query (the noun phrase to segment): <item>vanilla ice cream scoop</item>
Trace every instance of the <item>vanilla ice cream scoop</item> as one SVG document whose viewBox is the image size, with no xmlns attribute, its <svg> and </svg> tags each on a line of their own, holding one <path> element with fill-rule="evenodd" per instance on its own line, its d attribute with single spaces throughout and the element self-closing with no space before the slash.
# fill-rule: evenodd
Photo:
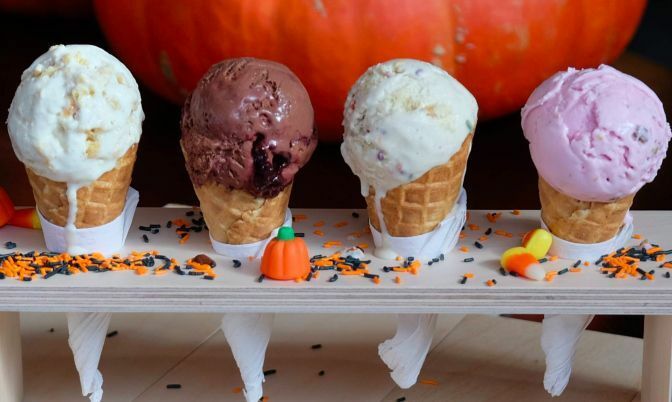
<svg viewBox="0 0 672 402">
<path fill-rule="evenodd" d="M 124 155 L 130 147 L 139 141 L 144 116 L 137 84 L 130 72 L 120 61 L 100 48 L 89 45 L 57 45 L 35 60 L 29 68 L 25 70 L 9 110 L 7 125 L 14 150 L 19 160 L 36 173 L 52 180 L 80 186 L 86 185 L 94 181 L 104 173 L 113 169 L 118 159 Z"/>
<path fill-rule="evenodd" d="M 476 125 L 478 107 L 475 98 L 467 89 L 445 71 L 429 63 L 410 59 L 395 59 L 369 68 L 358 80 L 350 91 L 345 104 L 344 121 L 344 140 L 341 149 L 344 158 L 355 174 L 360 178 L 362 195 L 368 195 L 370 185 L 380 194 L 417 179 L 434 167 L 448 162 L 459 149 L 469 133 L 473 132 Z"/>
</svg>

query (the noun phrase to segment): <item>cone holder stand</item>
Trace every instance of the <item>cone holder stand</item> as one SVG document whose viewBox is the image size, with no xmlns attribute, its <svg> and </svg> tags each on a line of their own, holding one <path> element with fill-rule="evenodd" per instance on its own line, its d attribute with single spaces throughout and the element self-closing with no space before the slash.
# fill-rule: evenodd
<svg viewBox="0 0 672 402">
<path fill-rule="evenodd" d="M 424 262 L 419 274 L 383 272 L 382 267 L 391 263 L 373 258 L 368 270 L 380 276 L 380 285 L 360 276 L 341 276 L 336 282 L 327 282 L 333 271 L 322 271 L 320 277 L 309 282 L 278 282 L 269 280 L 259 281 L 258 260 L 243 260 L 241 268 L 234 268 L 230 259 L 214 255 L 206 232 L 192 233 L 188 242 L 180 246 L 175 230 L 164 227 L 168 220 L 185 217 L 186 209 L 158 208 L 138 208 L 126 242 L 126 251 L 156 250 L 181 262 L 200 253 L 209 254 L 217 263 L 217 279 L 210 281 L 196 276 L 162 275 L 138 276 L 131 272 L 93 273 L 22 282 L 9 278 L 0 281 L 0 402 L 18 402 L 22 400 L 22 374 L 19 312 L 29 312 L 262 313 L 291 313 L 482 314 L 645 314 L 644 351 L 641 402 L 672 401 L 672 280 L 662 277 L 668 269 L 658 267 L 659 263 L 643 263 L 644 270 L 656 269 L 655 281 L 632 278 L 621 280 L 609 279 L 594 265 L 582 266 L 582 272 L 557 276 L 553 282 L 536 282 L 499 274 L 498 259 L 503 250 L 520 244 L 520 234 L 539 226 L 539 211 L 524 211 L 518 216 L 505 211 L 495 223 L 486 220 L 486 214 L 494 211 L 472 211 L 469 223 L 478 225 L 478 229 L 466 228 L 457 248 L 440 261 L 429 266 Z M 365 211 L 339 210 L 313 209 L 295 209 L 295 231 L 304 233 L 311 254 L 330 254 L 348 246 L 356 245 L 373 247 Z M 672 211 L 634 211 L 635 232 L 666 248 L 672 248 Z M 7 240 L 18 244 L 16 251 L 44 250 L 44 242 L 40 231 L 6 227 L 0 230 L 0 248 Z M 144 243 L 138 225 L 162 224 L 159 234 L 149 235 L 149 243 Z M 559 260 L 545 264 L 547 270 L 558 270 L 571 265 L 573 261 Z M 481 250 L 473 246 L 489 227 L 493 231 Z M 475 275 L 464 284 L 459 283 L 465 272 Z M 326 242 L 340 242 L 341 246 L 324 247 Z M 498 285 L 490 287 L 485 282 L 495 278 Z M 511 237 L 495 234 L 495 230 L 511 233 Z M 464 253 L 458 250 L 463 246 L 470 249 Z M 395 276 L 401 276 L 401 284 L 395 282 Z M 464 262 L 464 258 L 474 258 L 474 262 Z"/>
</svg>

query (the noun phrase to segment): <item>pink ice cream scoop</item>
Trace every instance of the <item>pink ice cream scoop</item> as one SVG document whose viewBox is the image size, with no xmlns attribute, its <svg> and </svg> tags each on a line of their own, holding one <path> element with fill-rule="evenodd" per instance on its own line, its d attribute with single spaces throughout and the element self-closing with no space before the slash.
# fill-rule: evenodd
<svg viewBox="0 0 672 402">
<path fill-rule="evenodd" d="M 598 69 L 570 70 L 557 73 L 545 81 L 532 93 L 522 111 L 522 128 L 530 146 L 531 156 L 540 176 L 549 184 L 562 193 L 580 200 L 607 202 L 636 193 L 644 184 L 653 181 L 665 155 L 672 135 L 662 104 L 654 92 L 640 81 L 609 66 L 601 65 Z"/>
</svg>

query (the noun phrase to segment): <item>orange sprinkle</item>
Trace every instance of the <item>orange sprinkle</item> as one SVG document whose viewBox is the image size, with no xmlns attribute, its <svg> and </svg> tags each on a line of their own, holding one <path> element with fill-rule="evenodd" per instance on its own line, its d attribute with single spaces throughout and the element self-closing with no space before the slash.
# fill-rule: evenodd
<svg viewBox="0 0 672 402">
<path fill-rule="evenodd" d="M 324 232 L 320 230 L 315 230 L 313 233 L 316 235 L 321 237 L 324 236 Z"/>
<path fill-rule="evenodd" d="M 403 257 L 399 256 L 398 256 L 394 259 L 397 261 L 403 261 Z"/>
<path fill-rule="evenodd" d="M 308 219 L 306 215 L 304 214 L 294 214 L 293 217 L 293 221 L 296 222 L 300 222 L 305 220 Z"/>
<path fill-rule="evenodd" d="M 348 225 L 348 222 L 346 221 L 341 221 L 334 224 L 334 227 L 339 228 L 343 227 Z"/>
<path fill-rule="evenodd" d="M 501 217 L 502 213 L 500 212 L 496 213 L 488 213 L 486 214 L 486 218 L 489 222 L 494 223 Z"/>
<path fill-rule="evenodd" d="M 662 250 L 661 247 L 653 247 L 647 250 L 647 254 L 649 254 L 649 255 L 660 251 Z"/>
<path fill-rule="evenodd" d="M 293 280 L 297 283 L 303 282 L 304 279 L 300 277 L 298 277 Z"/>
<path fill-rule="evenodd" d="M 190 236 L 190 235 L 188 232 L 186 235 L 179 240 L 179 244 L 181 245 L 185 243 L 189 240 Z"/>
<path fill-rule="evenodd" d="M 590 262 L 588 261 L 586 261 L 582 264 L 585 266 L 590 266 Z"/>
<path fill-rule="evenodd" d="M 270 401 L 270 398 L 267 396 L 262 396 L 262 399 L 261 397 L 260 402 L 266 402 Z"/>
<path fill-rule="evenodd" d="M 321 220 L 321 221 L 316 222 L 312 225 L 315 227 L 321 227 L 325 225 L 325 222 Z"/>
<path fill-rule="evenodd" d="M 661 255 L 656 256 L 656 262 L 663 262 L 665 260 L 665 256 L 663 254 L 659 254 Z"/>
<path fill-rule="evenodd" d="M 493 232 L 497 235 L 503 236 L 507 236 L 508 232 L 505 231 L 500 229 L 498 229 Z"/>
<path fill-rule="evenodd" d="M 510 213 L 517 216 L 521 214 L 521 211 L 517 209 L 515 209 Z"/>
<path fill-rule="evenodd" d="M 480 230 L 480 227 L 478 225 L 474 224 L 470 224 L 466 226 L 471 230 L 476 231 L 476 230 Z"/>
<path fill-rule="evenodd" d="M 463 276 L 470 279 L 474 277 L 474 274 L 472 273 L 465 273 Z"/>
<path fill-rule="evenodd" d="M 663 264 L 662 267 L 665 268 L 672 268 L 672 264 L 671 262 L 667 262 Z"/>
<path fill-rule="evenodd" d="M 464 253 L 468 252 L 469 250 L 469 248 L 465 246 L 463 246 L 459 248 L 459 252 L 460 251 Z"/>
<path fill-rule="evenodd" d="M 401 284 L 402 280 L 400 276 L 396 276 L 394 280 L 396 284 Z"/>
<path fill-rule="evenodd" d="M 490 238 L 488 236 L 484 235 L 478 238 L 480 239 L 477 240 L 482 241 L 486 241 Z"/>
<path fill-rule="evenodd" d="M 463 232 L 461 232 L 459 236 L 460 239 L 463 239 L 467 237 L 467 235 Z"/>
<path fill-rule="evenodd" d="M 162 276 L 168 273 L 170 271 L 166 269 L 158 269 L 154 271 L 154 275 L 157 276 Z"/>
<path fill-rule="evenodd" d="M 569 272 L 578 273 L 578 272 L 582 272 L 582 268 L 576 267 L 577 268 L 571 267 L 573 268 L 569 268 Z"/>
<path fill-rule="evenodd" d="M 353 236 L 351 237 L 358 238 L 362 236 L 363 235 L 359 232 L 353 232 L 348 235 L 349 236 Z"/>
<path fill-rule="evenodd" d="M 496 284 L 492 281 L 494 280 L 488 280 L 486 283 L 488 287 L 491 287 L 495 285 Z"/>
<path fill-rule="evenodd" d="M 369 245 L 366 243 L 361 243 L 356 246 L 362 249 L 366 249 L 369 248 Z"/>
<path fill-rule="evenodd" d="M 250 256 L 247 257 L 248 261 L 252 262 L 253 261 L 255 260 L 255 256 L 250 255 Z"/>
<path fill-rule="evenodd" d="M 138 267 L 135 271 L 136 274 L 142 276 L 146 275 L 148 272 L 147 268 L 143 267 Z"/>
<path fill-rule="evenodd" d="M 651 274 L 649 273 L 647 273 L 645 274 L 647 279 L 649 280 L 653 280 L 651 281 L 655 280 L 655 277 Z"/>
<path fill-rule="evenodd" d="M 642 236 L 639 234 L 633 234 L 632 237 L 634 239 L 642 239 Z"/>
<path fill-rule="evenodd" d="M 559 257 L 554 255 L 553 256 L 549 256 L 548 259 L 550 261 L 554 261 L 558 260 Z"/>
<path fill-rule="evenodd" d="M 439 383 L 437 380 L 431 379 L 422 379 L 418 381 L 420 384 L 436 386 L 437 385 L 439 385 Z"/>
<path fill-rule="evenodd" d="M 232 390 L 232 392 L 237 394 L 242 392 L 242 387 L 234 387 Z"/>
<path fill-rule="evenodd" d="M 377 276 L 376 276 L 372 278 L 374 284 L 376 284 L 376 285 L 380 283 L 380 278 Z"/>
</svg>

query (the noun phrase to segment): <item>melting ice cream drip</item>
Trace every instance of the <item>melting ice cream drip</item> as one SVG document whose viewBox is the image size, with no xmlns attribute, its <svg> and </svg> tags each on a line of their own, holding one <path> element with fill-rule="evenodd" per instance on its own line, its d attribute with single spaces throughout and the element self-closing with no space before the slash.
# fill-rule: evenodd
<svg viewBox="0 0 672 402">
<path fill-rule="evenodd" d="M 387 229 L 381 204 L 381 200 L 385 197 L 386 193 L 377 188 L 376 187 L 374 196 L 376 213 L 378 218 L 381 236 L 381 244 L 375 248 L 374 255 L 379 258 L 386 259 L 394 259 L 398 256 L 392 249 L 390 245 L 390 235 Z"/>
</svg>

